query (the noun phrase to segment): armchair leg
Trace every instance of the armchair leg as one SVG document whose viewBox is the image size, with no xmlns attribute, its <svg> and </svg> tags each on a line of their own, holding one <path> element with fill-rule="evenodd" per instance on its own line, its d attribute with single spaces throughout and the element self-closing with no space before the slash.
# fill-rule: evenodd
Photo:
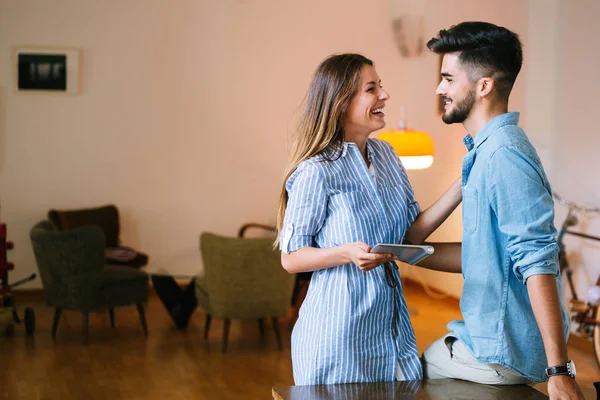
<svg viewBox="0 0 600 400">
<path fill-rule="evenodd" d="M 83 344 L 86 345 L 88 344 L 88 340 L 89 322 L 89 313 L 87 312 L 82 312 L 83 319 L 82 320 L 82 328 Z"/>
<path fill-rule="evenodd" d="M 278 346 L 278 350 L 281 351 L 282 351 L 282 347 L 281 336 L 279 328 L 278 319 L 277 317 L 272 317 L 272 323 L 276 338 Z"/>
<path fill-rule="evenodd" d="M 204 340 L 207 340 L 211 322 L 211 318 L 212 318 L 210 314 L 207 314 L 206 316 L 205 325 L 204 336 Z"/>
<path fill-rule="evenodd" d="M 109 308 L 110 324 L 111 328 L 115 328 L 115 321 L 114 308 Z"/>
<path fill-rule="evenodd" d="M 222 347 L 222 352 L 225 353 L 226 353 L 227 348 L 227 344 L 230 326 L 230 319 L 225 319 L 224 322 L 223 338 Z"/>
<path fill-rule="evenodd" d="M 259 332 L 261 337 L 264 335 L 264 318 L 260 318 L 256 320 L 258 321 Z"/>
<path fill-rule="evenodd" d="M 144 334 L 146 337 L 148 336 L 148 332 L 147 323 L 146 321 L 144 309 L 142 304 L 137 304 L 137 308 L 140 320 L 143 328 Z"/>
<path fill-rule="evenodd" d="M 53 339 L 56 337 L 56 333 L 62 310 L 61 308 L 56 307 L 55 310 L 52 328 L 52 333 L 51 335 Z"/>
</svg>

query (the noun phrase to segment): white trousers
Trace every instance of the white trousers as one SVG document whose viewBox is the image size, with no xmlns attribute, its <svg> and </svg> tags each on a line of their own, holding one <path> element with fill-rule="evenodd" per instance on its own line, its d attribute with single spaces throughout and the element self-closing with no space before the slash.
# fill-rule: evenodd
<svg viewBox="0 0 600 400">
<path fill-rule="evenodd" d="M 475 358 L 462 342 L 450 334 L 447 335 L 436 341 L 423 353 L 422 360 L 425 379 L 442 379 L 447 378 L 460 379 L 483 384 L 502 385 L 529 384 L 531 382 L 514 371 L 500 364 L 482 364 Z"/>
</svg>

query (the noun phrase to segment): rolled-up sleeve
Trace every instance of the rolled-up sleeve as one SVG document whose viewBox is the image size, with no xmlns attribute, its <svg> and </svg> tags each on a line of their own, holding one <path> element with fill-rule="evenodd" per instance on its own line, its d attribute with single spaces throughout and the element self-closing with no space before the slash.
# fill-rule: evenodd
<svg viewBox="0 0 600 400">
<path fill-rule="evenodd" d="M 288 195 L 288 201 L 282 230 L 280 238 L 280 249 L 287 253 L 292 252 L 304 247 L 315 246 L 315 237 L 321 229 L 326 216 L 327 202 L 327 192 L 325 186 L 325 181 L 318 167 L 312 163 L 304 162 L 298 168 L 290 177 L 286 183 L 286 188 Z"/>
<path fill-rule="evenodd" d="M 550 190 L 544 183 L 542 172 L 538 170 L 533 162 L 516 149 L 504 146 L 492 153 L 488 173 L 488 195 L 491 206 L 497 218 L 499 229 L 507 238 L 507 251 L 510 256 L 514 273 L 521 282 L 525 283 L 530 276 L 542 274 L 548 274 L 557 275 L 559 270 L 558 261 L 558 247 L 555 240 L 556 232 L 554 225 L 554 208 Z"/>
</svg>

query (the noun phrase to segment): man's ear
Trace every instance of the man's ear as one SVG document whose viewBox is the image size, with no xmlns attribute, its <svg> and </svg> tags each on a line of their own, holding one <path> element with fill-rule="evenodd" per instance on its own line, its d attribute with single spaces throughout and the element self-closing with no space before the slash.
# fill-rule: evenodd
<svg viewBox="0 0 600 400">
<path fill-rule="evenodd" d="M 485 97 L 487 96 L 492 92 L 495 87 L 495 82 L 492 78 L 488 77 L 483 77 L 478 81 L 477 88 L 477 92 L 480 97 Z"/>
</svg>

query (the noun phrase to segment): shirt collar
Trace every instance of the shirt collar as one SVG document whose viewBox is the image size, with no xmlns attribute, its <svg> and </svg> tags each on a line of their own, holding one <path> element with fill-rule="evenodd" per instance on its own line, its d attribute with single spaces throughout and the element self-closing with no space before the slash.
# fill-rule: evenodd
<svg viewBox="0 0 600 400">
<path fill-rule="evenodd" d="M 469 134 L 463 138 L 463 142 L 469 151 L 480 146 L 492 133 L 501 127 L 507 125 L 517 125 L 519 121 L 520 113 L 518 112 L 510 112 L 498 116 L 489 121 L 479 132 L 473 140 L 472 136 Z"/>
<path fill-rule="evenodd" d="M 370 138 L 368 138 L 366 144 L 367 158 L 370 162 L 372 161 L 372 157 L 374 150 L 371 141 L 373 140 Z M 358 150 L 356 143 L 352 142 L 343 142 L 343 147 L 341 156 L 342 158 L 346 156 L 349 147 L 353 147 L 357 149 Z"/>
</svg>

